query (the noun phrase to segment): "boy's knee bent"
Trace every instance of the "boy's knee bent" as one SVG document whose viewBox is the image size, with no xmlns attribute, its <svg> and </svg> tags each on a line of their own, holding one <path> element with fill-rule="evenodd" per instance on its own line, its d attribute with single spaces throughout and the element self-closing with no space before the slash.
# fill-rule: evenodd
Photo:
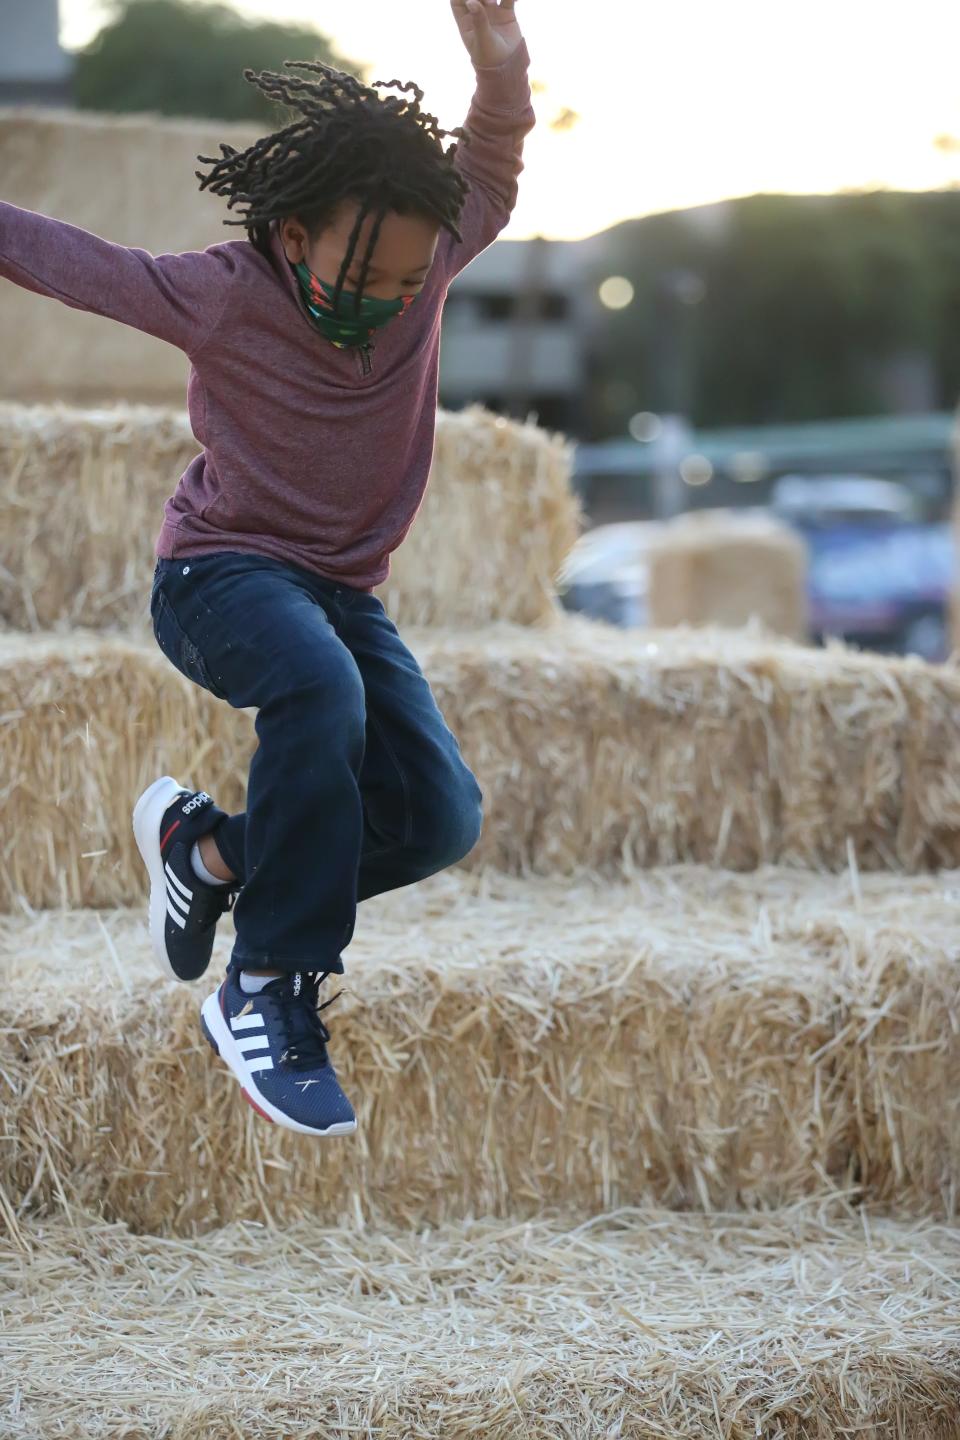
<svg viewBox="0 0 960 1440">
<path fill-rule="evenodd" d="M 425 829 L 424 859 L 429 868 L 426 873 L 432 873 L 456 864 L 470 853 L 479 841 L 482 829 L 482 794 L 475 779 L 468 770 L 463 775 L 438 791 L 428 813 L 422 820 Z"/>
</svg>

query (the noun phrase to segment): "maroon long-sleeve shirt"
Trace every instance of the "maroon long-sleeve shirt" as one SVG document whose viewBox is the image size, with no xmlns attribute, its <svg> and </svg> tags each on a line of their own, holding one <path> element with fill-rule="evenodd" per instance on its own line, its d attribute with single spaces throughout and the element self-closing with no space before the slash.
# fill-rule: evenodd
<svg viewBox="0 0 960 1440">
<path fill-rule="evenodd" d="M 524 136 L 536 125 L 528 79 L 529 54 L 525 43 L 500 67 L 475 68 L 476 88 L 465 124 L 473 142 L 459 147 L 456 163 L 472 186 L 459 221 L 462 245 L 441 228 L 435 259 L 418 299 L 405 315 L 375 333 L 372 353 L 334 347 L 311 322 L 273 224 L 273 265 L 245 239 L 214 244 L 201 251 L 161 254 L 113 244 L 81 228 L 0 202 L 0 276 L 69 306 L 115 319 L 182 348 L 191 362 L 187 391 L 191 426 L 204 451 L 191 461 L 166 505 L 155 554 L 174 559 L 229 549 L 262 553 L 362 589 L 371 589 L 388 576 L 390 555 L 404 539 L 423 498 L 434 451 L 442 306 L 452 279 L 503 230 L 516 203 Z"/>
</svg>

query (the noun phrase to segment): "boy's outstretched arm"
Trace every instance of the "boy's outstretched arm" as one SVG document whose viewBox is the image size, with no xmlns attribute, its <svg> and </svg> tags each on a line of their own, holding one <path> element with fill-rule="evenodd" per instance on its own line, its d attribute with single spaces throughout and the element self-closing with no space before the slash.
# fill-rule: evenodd
<svg viewBox="0 0 960 1440">
<path fill-rule="evenodd" d="M 104 316 L 163 339 L 191 355 L 200 349 L 215 330 L 224 311 L 236 265 L 229 245 L 212 246 L 209 250 L 153 255 L 146 250 L 117 245 L 81 228 L 0 201 L 0 276 L 40 295 L 54 298 L 71 307 Z"/>
<path fill-rule="evenodd" d="M 458 226 L 464 241 L 460 245 L 444 230 L 440 242 L 450 280 L 495 240 L 508 222 L 518 197 L 524 139 L 536 123 L 528 77 L 529 53 L 515 14 L 514 0 L 451 0 L 453 15 L 474 67 L 477 85 L 464 126 L 470 134 L 470 144 L 459 144 L 455 163 L 471 185 Z"/>
</svg>

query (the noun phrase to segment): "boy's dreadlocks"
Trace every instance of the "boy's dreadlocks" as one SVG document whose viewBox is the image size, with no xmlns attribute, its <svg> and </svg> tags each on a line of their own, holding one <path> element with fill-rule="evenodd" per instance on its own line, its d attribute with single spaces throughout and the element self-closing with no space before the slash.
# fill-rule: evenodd
<svg viewBox="0 0 960 1440">
<path fill-rule="evenodd" d="M 366 214 L 377 210 L 355 297 L 357 311 L 382 222 L 387 212 L 418 213 L 437 220 L 460 242 L 457 223 L 470 185 L 453 163 L 459 147 L 455 144 L 445 152 L 440 141 L 448 135 L 471 143 L 466 129 L 441 130 L 435 117 L 419 110 L 423 93 L 413 82 L 377 81 L 374 85 L 414 92 L 414 101 L 396 96 L 383 98 L 351 75 L 319 61 L 283 61 L 285 69 L 309 71 L 320 76 L 316 81 L 273 72 L 244 71 L 245 78 L 276 102 L 300 113 L 300 118 L 241 152 L 221 142 L 222 158 L 196 157 L 214 168 L 205 176 L 197 170 L 202 189 L 229 196 L 228 207 L 245 206 L 244 218 L 223 223 L 246 226 L 250 242 L 269 259 L 270 222 L 290 216 L 298 217 L 314 237 L 346 198 L 358 200 L 360 208 L 336 283 L 334 305 L 338 300 Z"/>
</svg>

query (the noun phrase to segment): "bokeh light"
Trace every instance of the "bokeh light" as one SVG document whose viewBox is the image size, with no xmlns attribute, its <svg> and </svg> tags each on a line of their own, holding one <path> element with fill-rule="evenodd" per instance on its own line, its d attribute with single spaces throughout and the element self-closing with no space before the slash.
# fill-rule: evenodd
<svg viewBox="0 0 960 1440">
<path fill-rule="evenodd" d="M 635 414 L 628 423 L 628 430 L 633 439 L 642 443 L 650 443 L 658 439 L 663 431 L 663 423 L 660 417 L 652 412 L 645 411 Z"/>
<path fill-rule="evenodd" d="M 613 276 L 604 280 L 599 287 L 599 297 L 602 304 L 609 309 L 616 310 L 625 308 L 632 303 L 635 293 L 633 284 L 626 278 L 621 276 Z"/>
<path fill-rule="evenodd" d="M 692 454 L 684 458 L 679 467 L 681 477 L 688 486 L 696 487 L 708 484 L 713 477 L 714 468 L 708 457 L 698 454 Z"/>
<path fill-rule="evenodd" d="M 731 459 L 730 466 L 732 477 L 738 483 L 753 483 L 758 482 L 766 477 L 769 471 L 769 463 L 766 456 L 760 451 L 738 451 Z"/>
</svg>

